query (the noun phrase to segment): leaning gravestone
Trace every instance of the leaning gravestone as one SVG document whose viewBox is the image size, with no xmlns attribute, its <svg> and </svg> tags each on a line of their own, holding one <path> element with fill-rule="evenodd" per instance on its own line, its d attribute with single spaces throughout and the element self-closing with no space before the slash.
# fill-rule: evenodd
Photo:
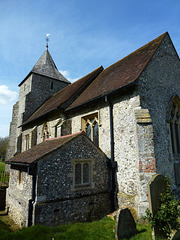
<svg viewBox="0 0 180 240">
<path fill-rule="evenodd" d="M 127 208 L 125 209 L 119 210 L 117 215 L 116 222 L 115 236 L 117 240 L 119 240 L 125 238 L 129 238 L 133 236 L 137 233 L 136 224 L 134 219 L 129 209 Z"/>
<path fill-rule="evenodd" d="M 165 176 L 158 174 L 157 174 L 153 176 L 152 179 L 148 185 L 148 190 L 149 202 L 150 212 L 151 212 L 153 216 L 157 213 L 161 204 L 160 195 L 161 193 L 165 193 L 166 192 L 167 184 Z M 161 233 L 157 227 L 154 227 L 153 231 L 152 229 L 152 239 L 154 240 L 156 237 L 161 235 Z"/>
</svg>

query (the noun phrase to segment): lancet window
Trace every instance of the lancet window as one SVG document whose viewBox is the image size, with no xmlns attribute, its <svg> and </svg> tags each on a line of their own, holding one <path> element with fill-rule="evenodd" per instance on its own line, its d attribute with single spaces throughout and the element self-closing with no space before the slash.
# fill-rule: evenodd
<svg viewBox="0 0 180 240">
<path fill-rule="evenodd" d="M 43 127 L 42 135 L 43 141 L 48 138 L 50 137 L 49 128 L 47 123 L 45 123 Z"/>
<path fill-rule="evenodd" d="M 172 102 L 170 112 L 170 125 L 171 141 L 172 153 L 175 154 L 180 154 L 180 101 L 178 97 L 176 96 L 175 96 Z"/>
</svg>

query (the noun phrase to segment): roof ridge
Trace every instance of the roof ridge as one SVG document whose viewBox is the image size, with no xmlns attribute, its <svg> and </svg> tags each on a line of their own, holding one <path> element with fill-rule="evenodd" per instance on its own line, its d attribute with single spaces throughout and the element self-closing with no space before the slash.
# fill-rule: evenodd
<svg viewBox="0 0 180 240">
<path fill-rule="evenodd" d="M 119 60 L 102 71 L 97 77 L 85 90 L 66 110 L 67 111 L 75 108 L 101 97 L 130 84 L 136 81 L 151 59 L 164 38 L 169 32 L 165 32 L 158 37 L 147 43 L 141 47 Z"/>
<path fill-rule="evenodd" d="M 52 98 L 52 97 L 57 95 L 61 93 L 59 92 L 61 92 L 75 84 L 77 84 L 78 80 L 79 81 L 93 72 L 96 71 L 102 67 L 103 68 L 102 64 L 101 66 L 97 68 L 91 72 L 82 77 L 76 81 L 67 86 L 56 93 L 51 96 L 50 98 Z M 49 100 L 48 98 L 47 102 Z"/>
<path fill-rule="evenodd" d="M 87 87 L 90 83 L 90 81 L 94 81 L 94 80 L 101 71 L 103 71 L 103 67 L 101 66 L 91 72 L 86 75 L 75 82 L 62 89 L 58 92 L 53 95 L 44 103 L 29 117 L 27 121 L 23 123 L 23 125 L 28 123 L 34 120 L 51 111 L 61 107 L 63 109 L 64 109 L 68 106 L 64 106 L 67 104 L 72 104 L 70 103 L 72 102 L 68 103 L 70 101 L 74 101 L 74 98 L 80 96 L 81 93 L 79 92 L 84 91 L 84 88 L 88 88 Z M 43 115 L 41 110 L 46 106 L 50 105 L 54 98 L 54 100 L 55 105 L 50 110 L 43 112 Z M 63 101 L 58 103 L 57 99 L 63 99 Z M 66 92 L 67 93 L 64 99 L 62 96 L 62 93 L 64 96 Z M 39 112 L 41 114 L 38 116 Z M 71 94 L 70 96 L 68 95 Z M 38 117 L 33 117 L 36 116 Z"/>
<path fill-rule="evenodd" d="M 22 152 L 19 154 L 6 161 L 6 163 L 25 164 L 30 164 L 37 161 L 43 157 L 44 157 L 62 147 L 66 144 L 72 141 L 74 138 L 79 137 L 82 135 L 86 136 L 84 132 L 82 131 L 77 133 L 76 133 L 60 137 L 60 138 L 51 139 L 51 141 L 46 139 L 46 140 L 34 146 L 26 151 Z M 88 137 L 86 138 L 91 141 Z M 55 141 L 55 140 L 59 140 L 60 141 Z M 43 148 L 43 152 L 42 150 Z"/>
<path fill-rule="evenodd" d="M 151 43 L 156 41 L 162 37 L 161 41 L 159 43 L 156 48 L 156 50 L 164 38 L 167 33 L 169 36 L 168 32 L 166 32 L 162 34 L 156 38 L 150 41 L 144 45 L 135 50 L 122 58 L 117 61 L 106 68 L 103 70 L 105 70 L 111 67 L 117 63 L 127 58 L 131 55 L 134 54 L 140 50 L 144 48 L 148 45 L 151 44 Z"/>
<path fill-rule="evenodd" d="M 60 137 L 50 138 L 45 139 L 45 141 L 49 141 L 54 140 L 65 138 L 78 135 L 82 134 L 84 131 L 83 130 L 81 131 L 76 133 L 65 135 Z"/>
</svg>

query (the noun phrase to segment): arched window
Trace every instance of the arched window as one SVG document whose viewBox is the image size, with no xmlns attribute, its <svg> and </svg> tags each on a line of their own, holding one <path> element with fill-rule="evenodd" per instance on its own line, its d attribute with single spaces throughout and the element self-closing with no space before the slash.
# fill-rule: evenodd
<svg viewBox="0 0 180 240">
<path fill-rule="evenodd" d="M 49 128 L 47 123 L 45 123 L 43 127 L 42 136 L 43 141 L 48 138 L 49 138 L 50 134 L 49 133 Z"/>
<path fill-rule="evenodd" d="M 99 129 L 98 114 L 96 113 L 91 115 L 90 115 L 82 118 L 82 126 L 83 124 L 82 128 L 86 133 L 89 138 L 98 146 L 99 146 Z"/>
<path fill-rule="evenodd" d="M 30 148 L 30 144 L 29 139 L 30 141 L 29 136 L 29 134 L 25 135 L 25 150 L 28 150 Z"/>
<path fill-rule="evenodd" d="M 175 154 L 180 154 L 180 101 L 178 97 L 176 95 L 173 99 L 170 110 L 170 129 L 171 139 L 172 153 Z"/>
</svg>

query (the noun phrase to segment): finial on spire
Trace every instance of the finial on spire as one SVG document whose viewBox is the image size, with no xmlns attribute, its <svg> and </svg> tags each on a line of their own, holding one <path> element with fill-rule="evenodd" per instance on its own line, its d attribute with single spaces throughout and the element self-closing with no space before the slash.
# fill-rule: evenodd
<svg viewBox="0 0 180 240">
<path fill-rule="evenodd" d="M 48 36 L 49 38 L 50 34 L 46 34 L 46 47 L 48 50 L 48 44 L 49 40 Z"/>
</svg>

